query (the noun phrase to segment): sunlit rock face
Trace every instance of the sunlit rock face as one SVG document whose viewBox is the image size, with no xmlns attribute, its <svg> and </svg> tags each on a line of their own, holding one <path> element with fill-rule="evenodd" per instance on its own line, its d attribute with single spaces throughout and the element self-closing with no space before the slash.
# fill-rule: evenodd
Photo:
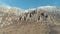
<svg viewBox="0 0 60 34">
<path fill-rule="evenodd" d="M 9 8 L 5 9 L 8 10 L 7 12 L 3 11 L 0 10 L 0 34 L 60 34 L 60 8 L 58 8 L 54 6 L 44 6 L 40 7 L 32 9 L 23 10 L 18 8 L 10 8 L 8 9 Z"/>
</svg>

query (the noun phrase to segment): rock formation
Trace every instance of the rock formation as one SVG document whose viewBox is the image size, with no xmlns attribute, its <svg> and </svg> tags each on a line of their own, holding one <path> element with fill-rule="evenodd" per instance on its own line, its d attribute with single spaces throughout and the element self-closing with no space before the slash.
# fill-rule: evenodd
<svg viewBox="0 0 60 34">
<path fill-rule="evenodd" d="M 54 7 L 54 6 L 43 6 L 43 7 L 39 7 L 35 9 L 21 10 L 20 9 L 13 8 L 12 11 L 11 8 L 10 9 L 8 9 L 8 11 L 6 12 L 5 11 L 0 11 L 0 34 L 60 34 L 60 8 Z M 11 10 L 11 11 L 10 10 Z"/>
</svg>

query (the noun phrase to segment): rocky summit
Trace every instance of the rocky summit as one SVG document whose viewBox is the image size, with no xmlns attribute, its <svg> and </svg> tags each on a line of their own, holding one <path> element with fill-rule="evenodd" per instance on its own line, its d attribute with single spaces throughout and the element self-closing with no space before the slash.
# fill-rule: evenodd
<svg viewBox="0 0 60 34">
<path fill-rule="evenodd" d="M 55 6 L 44 6 L 36 8 L 24 10 L 19 8 L 11 8 L 0 6 L 0 34 L 60 34 L 60 8 L 59 8 Z"/>
</svg>

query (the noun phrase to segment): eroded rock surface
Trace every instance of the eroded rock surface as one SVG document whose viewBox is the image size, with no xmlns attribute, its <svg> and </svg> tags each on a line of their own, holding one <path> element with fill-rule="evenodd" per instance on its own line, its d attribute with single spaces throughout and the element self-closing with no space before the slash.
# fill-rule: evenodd
<svg viewBox="0 0 60 34">
<path fill-rule="evenodd" d="M 13 13 L 8 13 L 8 12 L 0 12 L 0 14 L 1 16 L 0 16 L 0 34 L 60 34 L 60 12 L 56 11 L 57 9 L 52 12 L 50 12 L 49 10 L 44 10 L 44 9 L 27 10 L 28 12 L 25 12 L 18 15 L 17 15 Z M 46 9 L 46 8 L 45 8 Z M 51 9 L 50 10 L 51 10 Z"/>
</svg>

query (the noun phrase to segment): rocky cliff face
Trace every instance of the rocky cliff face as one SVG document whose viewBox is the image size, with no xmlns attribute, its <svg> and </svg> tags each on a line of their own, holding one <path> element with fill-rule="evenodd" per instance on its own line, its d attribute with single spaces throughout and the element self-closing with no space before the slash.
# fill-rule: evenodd
<svg viewBox="0 0 60 34">
<path fill-rule="evenodd" d="M 60 34 L 60 8 L 59 8 L 52 6 L 45 6 L 41 7 L 34 9 L 22 10 L 14 8 L 12 11 L 10 7 L 10 10 L 9 8 L 7 12 L 3 11 L 0 11 L 0 34 Z"/>
</svg>

